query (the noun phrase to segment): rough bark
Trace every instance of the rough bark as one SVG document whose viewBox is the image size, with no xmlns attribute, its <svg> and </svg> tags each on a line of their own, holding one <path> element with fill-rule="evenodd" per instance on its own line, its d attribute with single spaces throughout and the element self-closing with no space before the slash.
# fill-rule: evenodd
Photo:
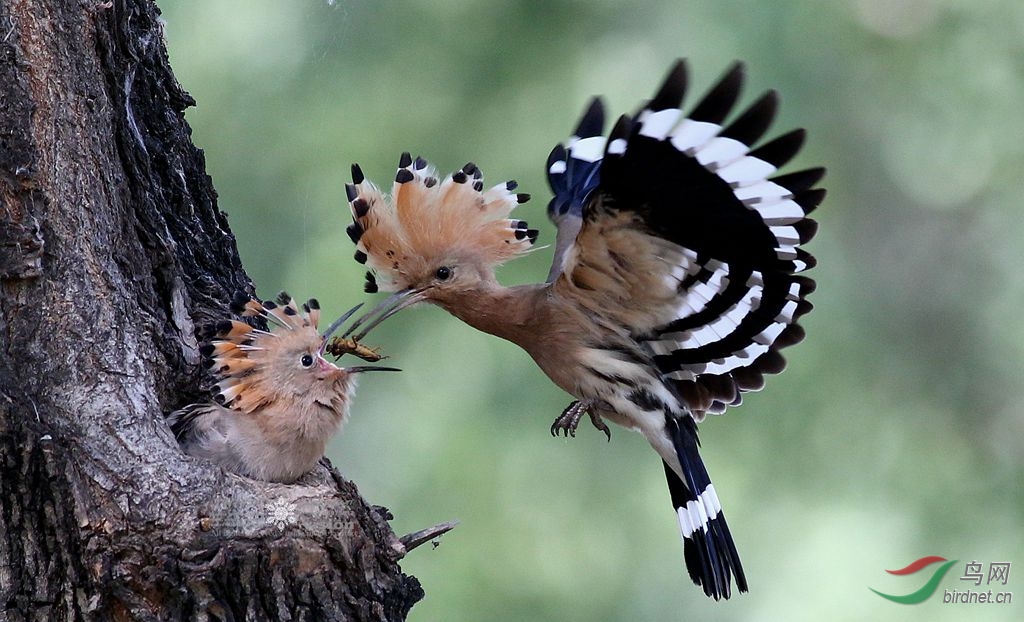
<svg viewBox="0 0 1024 622">
<path fill-rule="evenodd" d="M 193 102 L 170 71 L 156 6 L 150 0 L 0 0 L 0 553 L 0 620 L 184 619 L 261 619 L 402 620 L 422 594 L 418 581 L 401 573 L 398 562 L 406 550 L 387 525 L 388 511 L 364 503 L 354 486 L 326 465 L 292 487 L 255 482 L 183 455 L 163 422 L 163 414 L 196 398 L 199 376 L 194 324 L 223 315 L 232 290 L 252 291 L 199 150 L 192 145 L 182 111 Z"/>
</svg>

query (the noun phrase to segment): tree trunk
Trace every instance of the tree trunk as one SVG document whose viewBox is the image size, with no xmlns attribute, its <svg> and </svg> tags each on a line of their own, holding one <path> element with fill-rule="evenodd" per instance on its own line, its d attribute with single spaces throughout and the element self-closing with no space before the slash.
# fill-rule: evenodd
<svg viewBox="0 0 1024 622">
<path fill-rule="evenodd" d="M 200 370 L 194 324 L 224 316 L 233 290 L 252 291 L 199 151 L 192 144 L 182 111 L 193 102 L 170 72 L 157 8 L 150 0 L 0 0 L 0 553 L 0 620 L 156 619 L 259 619 L 402 620 L 422 594 L 420 584 L 397 566 L 406 549 L 387 525 L 388 512 L 363 501 L 355 488 L 327 464 L 292 487 L 252 481 L 183 455 L 164 422 L 164 413 L 197 399 Z"/>
</svg>

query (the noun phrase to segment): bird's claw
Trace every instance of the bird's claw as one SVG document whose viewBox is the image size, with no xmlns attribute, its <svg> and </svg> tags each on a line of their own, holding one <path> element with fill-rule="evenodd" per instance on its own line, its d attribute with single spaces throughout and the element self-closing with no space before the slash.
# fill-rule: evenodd
<svg viewBox="0 0 1024 622">
<path fill-rule="evenodd" d="M 584 401 L 573 401 L 554 421 L 550 429 L 551 435 L 557 437 L 560 433 L 564 433 L 565 437 L 575 437 L 578 424 L 584 413 L 588 414 L 594 427 L 606 434 L 609 442 L 611 437 L 610 429 L 593 409 L 591 403 Z"/>
<path fill-rule="evenodd" d="M 551 435 L 557 437 L 562 432 L 567 438 L 570 436 L 574 437 L 579 420 L 587 407 L 579 401 L 573 401 L 553 422 L 550 429 Z"/>
<path fill-rule="evenodd" d="M 596 412 L 589 408 L 588 412 L 593 426 L 606 434 L 607 440 L 609 443 L 611 439 L 611 434 L 610 429 Z"/>
</svg>

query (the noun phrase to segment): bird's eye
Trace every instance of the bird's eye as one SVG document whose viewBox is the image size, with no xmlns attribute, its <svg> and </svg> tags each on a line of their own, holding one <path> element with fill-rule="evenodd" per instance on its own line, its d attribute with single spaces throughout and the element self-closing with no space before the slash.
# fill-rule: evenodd
<svg viewBox="0 0 1024 622">
<path fill-rule="evenodd" d="M 452 268 L 445 266 L 441 266 L 443 267 L 438 268 L 435 274 L 436 278 L 441 281 L 447 280 L 451 277 L 452 273 Z"/>
<path fill-rule="evenodd" d="M 300 360 L 301 365 L 305 368 L 309 368 L 312 367 L 315 361 L 314 357 L 308 353 L 304 353 Z"/>
</svg>

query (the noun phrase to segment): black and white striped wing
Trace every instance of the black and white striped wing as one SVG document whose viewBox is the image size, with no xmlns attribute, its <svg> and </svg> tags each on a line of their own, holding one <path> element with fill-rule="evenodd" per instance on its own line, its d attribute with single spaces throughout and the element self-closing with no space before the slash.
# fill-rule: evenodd
<svg viewBox="0 0 1024 622">
<path fill-rule="evenodd" d="M 562 273 L 566 253 L 573 245 L 582 225 L 584 206 L 599 183 L 599 173 L 607 138 L 603 136 L 604 120 L 604 110 L 601 101 L 595 97 L 582 116 L 573 134 L 562 144 L 556 145 L 548 157 L 547 166 L 547 177 L 553 196 L 547 207 L 548 217 L 557 227 L 554 257 L 547 281 L 552 282 Z"/>
<path fill-rule="evenodd" d="M 597 185 L 584 209 L 582 229 L 563 269 L 571 279 L 589 264 L 614 258 L 617 273 L 650 283 L 650 262 L 640 261 L 626 253 L 650 252 L 665 258 L 659 285 L 634 292 L 618 315 L 638 318 L 629 328 L 699 420 L 705 412 L 719 413 L 741 401 L 741 392 L 761 389 L 764 374 L 779 373 L 786 364 L 777 350 L 803 339 L 797 319 L 812 308 L 806 298 L 815 282 L 799 274 L 814 265 L 814 258 L 800 247 L 816 233 L 816 222 L 806 217 L 822 200 L 826 191 L 814 187 L 825 173 L 823 167 L 777 176 L 777 171 L 796 154 L 803 142 L 804 130 L 795 130 L 757 146 L 776 113 L 777 95 L 770 90 L 727 124 L 743 83 L 743 66 L 736 64 L 687 115 L 679 110 L 686 87 L 686 66 L 679 60 L 656 95 L 634 118 L 622 117 L 608 136 Z M 612 223 L 628 222 L 643 241 L 628 248 L 595 251 L 587 230 L 600 230 Z M 603 247 L 615 243 L 606 233 Z M 649 315 L 635 314 L 643 306 Z"/>
</svg>

